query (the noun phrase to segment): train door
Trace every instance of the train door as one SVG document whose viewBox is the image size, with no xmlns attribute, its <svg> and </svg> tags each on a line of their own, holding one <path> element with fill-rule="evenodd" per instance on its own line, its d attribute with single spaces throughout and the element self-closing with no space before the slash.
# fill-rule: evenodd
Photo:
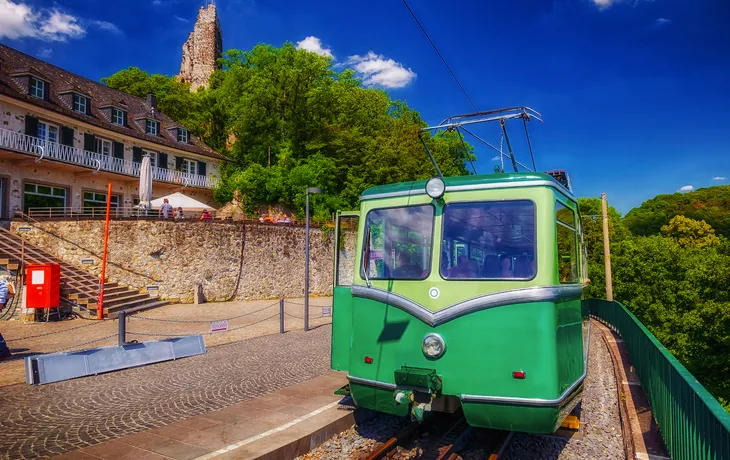
<svg viewBox="0 0 730 460">
<path fill-rule="evenodd" d="M 348 370 L 352 331 L 352 297 L 350 289 L 354 278 L 357 254 L 357 239 L 359 220 L 359 212 L 355 211 L 337 212 L 335 228 L 334 273 L 333 284 L 333 306 L 332 313 L 333 317 L 331 351 L 331 369 L 343 371 Z"/>
</svg>

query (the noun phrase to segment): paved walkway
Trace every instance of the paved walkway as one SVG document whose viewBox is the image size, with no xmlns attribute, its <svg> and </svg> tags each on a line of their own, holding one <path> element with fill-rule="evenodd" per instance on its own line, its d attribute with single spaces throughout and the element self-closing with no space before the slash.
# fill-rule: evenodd
<svg viewBox="0 0 730 460">
<path fill-rule="evenodd" d="M 273 455 L 277 458 L 293 458 L 310 450 L 312 443 L 320 442 L 349 427 L 355 422 L 354 407 L 350 398 L 334 395 L 335 391 L 347 383 L 344 373 L 330 372 L 290 387 L 285 388 L 254 399 L 235 404 L 224 409 L 189 418 L 172 424 L 127 436 L 61 455 L 55 460 L 142 459 L 208 460 L 213 458 L 226 459 L 257 458 L 266 455 Z"/>
<path fill-rule="evenodd" d="M 323 325 L 307 333 L 297 331 L 284 334 L 274 334 L 210 348 L 205 355 L 106 374 L 36 387 L 25 385 L 5 386 L 0 393 L 0 459 L 20 459 L 41 458 L 64 453 L 153 428 L 171 424 L 198 415 L 221 409 L 312 378 L 329 372 L 330 325 Z"/>
<path fill-rule="evenodd" d="M 127 327 L 127 340 L 151 340 L 171 335 L 175 336 L 195 334 L 203 334 L 207 347 L 228 343 L 279 332 L 279 300 L 258 300 L 212 303 L 200 305 L 186 304 L 175 304 L 129 316 Z M 75 319 L 61 322 L 24 324 L 20 321 L 0 321 L 0 330 L 15 358 L 0 362 L 0 387 L 25 382 L 23 357 L 33 354 L 111 345 L 117 344 L 118 321 L 95 321 Z M 285 331 L 303 330 L 303 299 L 285 299 Z M 331 316 L 322 316 L 322 307 L 332 306 L 331 297 L 310 298 L 310 327 L 331 323 Z M 228 332 L 210 334 L 210 321 L 231 318 Z"/>
</svg>

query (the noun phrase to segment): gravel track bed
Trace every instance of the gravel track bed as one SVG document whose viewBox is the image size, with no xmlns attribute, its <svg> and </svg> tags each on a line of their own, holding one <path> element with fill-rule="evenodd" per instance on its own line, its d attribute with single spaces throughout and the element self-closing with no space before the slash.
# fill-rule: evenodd
<svg viewBox="0 0 730 460">
<path fill-rule="evenodd" d="M 588 459 L 620 459 L 625 457 L 620 422 L 617 390 L 611 357 L 599 331 L 591 326 L 591 343 L 589 349 L 589 366 L 584 388 L 581 419 L 581 435 L 568 440 L 551 436 L 515 433 L 503 458 L 507 460 L 530 459 L 557 459 L 561 460 Z M 297 458 L 297 460 L 328 459 L 361 459 L 377 446 L 391 437 L 408 424 L 408 419 L 383 414 L 379 414 L 372 419 L 339 434 L 310 452 Z M 464 460 L 487 460 L 491 452 L 487 445 L 489 438 L 488 430 L 474 429 L 465 448 L 459 453 Z M 389 458 L 401 460 L 416 458 L 429 446 L 438 440 L 424 433 Z"/>
</svg>

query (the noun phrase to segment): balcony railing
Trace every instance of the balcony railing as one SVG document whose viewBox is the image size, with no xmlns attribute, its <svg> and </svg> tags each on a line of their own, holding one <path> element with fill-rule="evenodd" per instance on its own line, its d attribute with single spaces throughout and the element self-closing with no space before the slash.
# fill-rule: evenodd
<svg viewBox="0 0 730 460">
<path fill-rule="evenodd" d="M 141 164 L 134 162 L 97 153 L 83 150 L 0 128 L 0 148 L 13 150 L 34 155 L 40 160 L 48 159 L 81 166 L 101 171 L 105 171 L 139 177 Z M 152 176 L 154 181 L 173 183 L 183 186 L 191 186 L 205 188 L 214 188 L 217 184 L 217 178 L 187 173 L 156 167 L 152 167 Z"/>
</svg>

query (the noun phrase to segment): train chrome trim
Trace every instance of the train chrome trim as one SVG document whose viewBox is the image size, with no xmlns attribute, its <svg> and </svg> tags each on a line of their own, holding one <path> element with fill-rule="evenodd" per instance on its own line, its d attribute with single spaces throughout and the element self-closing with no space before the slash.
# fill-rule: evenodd
<svg viewBox="0 0 730 460">
<path fill-rule="evenodd" d="M 570 399 L 583 388 L 581 388 L 587 374 L 587 367 L 586 365 L 583 375 L 570 386 L 557 398 L 553 399 L 531 398 L 513 397 L 493 396 L 462 394 L 460 397 L 461 401 L 467 403 L 487 403 L 509 405 L 514 405 L 540 407 L 554 407 L 562 405 L 566 401 Z"/>
<path fill-rule="evenodd" d="M 583 285 L 542 286 L 516 289 L 487 294 L 463 301 L 449 306 L 441 310 L 434 312 L 414 301 L 395 293 L 376 288 L 357 285 L 351 285 L 351 292 L 353 296 L 373 300 L 396 307 L 414 316 L 430 326 L 434 327 L 468 314 L 487 309 L 514 304 L 535 302 L 568 300 L 578 298 L 582 295 Z"/>
<path fill-rule="evenodd" d="M 347 379 L 352 383 L 359 384 L 383 389 L 393 391 L 397 390 L 397 385 L 395 384 L 357 377 L 349 375 L 348 374 Z"/>
<path fill-rule="evenodd" d="M 533 180 L 535 181 L 513 182 L 508 182 L 493 184 L 475 184 L 448 186 L 445 187 L 445 193 L 477 190 L 498 189 L 524 187 L 545 186 L 553 188 L 565 195 L 572 201 L 578 203 L 572 192 L 560 184 L 554 181 L 544 180 Z M 425 187 L 407 190 L 369 195 L 359 197 L 360 201 L 418 195 L 426 195 Z"/>
</svg>

